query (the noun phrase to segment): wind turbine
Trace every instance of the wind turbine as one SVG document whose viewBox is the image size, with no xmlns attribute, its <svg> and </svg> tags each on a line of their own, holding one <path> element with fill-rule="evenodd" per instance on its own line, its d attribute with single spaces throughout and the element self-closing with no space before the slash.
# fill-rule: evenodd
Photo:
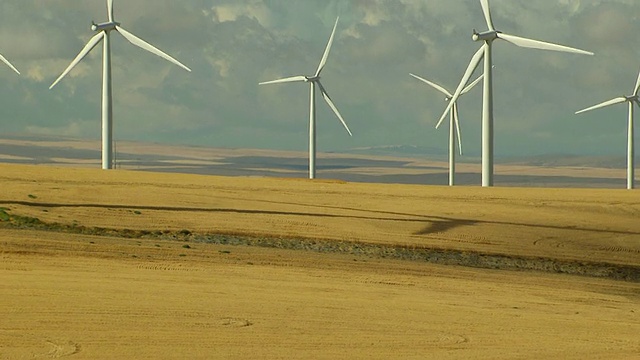
<svg viewBox="0 0 640 360">
<path fill-rule="evenodd" d="M 460 126 L 459 123 L 459 116 L 457 103 L 453 105 L 449 112 L 450 116 L 450 126 L 449 149 L 449 186 L 455 186 L 455 150 L 456 136 L 458 141 L 458 147 L 460 155 L 463 155 L 462 147 Z M 453 95 L 447 90 L 441 86 L 435 83 L 418 76 L 410 73 L 411 76 L 429 85 L 444 94 L 445 94 L 445 101 L 448 102 L 452 99 Z M 483 77 L 482 75 L 462 90 L 461 95 L 465 94 L 475 87 Z"/>
<path fill-rule="evenodd" d="M 67 75 L 99 42 L 103 40 L 103 76 L 102 99 L 102 169 L 111 169 L 113 165 L 112 131 L 113 127 L 112 100 L 111 54 L 111 31 L 115 31 L 119 33 L 132 44 L 163 58 L 173 63 L 190 72 L 190 69 L 172 57 L 122 28 L 119 23 L 114 20 L 113 0 L 107 0 L 107 4 L 108 22 L 98 24 L 92 22 L 91 30 L 97 32 L 88 42 L 77 56 L 50 87 L 50 90 Z"/>
<path fill-rule="evenodd" d="M 261 85 L 295 82 L 306 82 L 310 84 L 310 113 L 309 117 L 310 121 L 309 130 L 309 178 L 314 179 L 316 175 L 316 123 L 315 86 L 317 85 L 325 101 L 338 118 L 351 137 L 352 133 L 338 110 L 320 81 L 320 75 L 326 64 L 334 38 L 339 18 L 338 16 L 335 23 L 330 37 L 319 66 L 314 75 L 310 76 L 304 76 L 304 75 L 289 77 L 276 80 L 258 83 Z"/>
<path fill-rule="evenodd" d="M 494 135 L 493 128 L 493 100 L 492 67 L 492 45 L 494 40 L 500 39 L 520 47 L 565 52 L 588 55 L 594 55 L 590 52 L 560 45 L 509 35 L 495 29 L 491 16 L 489 4 L 489 0 L 480 0 L 485 19 L 489 30 L 479 33 L 474 29 L 472 37 L 473 41 L 482 41 L 483 45 L 473 56 L 464 75 L 449 104 L 436 127 L 440 125 L 461 94 L 465 86 L 484 56 L 484 80 L 482 126 L 482 186 L 486 187 L 493 186 Z"/>
<path fill-rule="evenodd" d="M 632 95 L 619 97 L 613 99 L 585 109 L 575 112 L 578 114 L 605 107 L 626 102 L 628 102 L 628 151 L 627 158 L 628 162 L 627 169 L 627 189 L 634 189 L 634 118 L 634 102 L 640 106 L 639 94 L 640 90 L 640 73 L 639 75 Z"/>
<path fill-rule="evenodd" d="M 4 62 L 7 66 L 8 66 L 14 71 L 18 74 L 20 75 L 20 72 L 7 60 L 4 56 L 0 54 L 0 61 Z"/>
</svg>

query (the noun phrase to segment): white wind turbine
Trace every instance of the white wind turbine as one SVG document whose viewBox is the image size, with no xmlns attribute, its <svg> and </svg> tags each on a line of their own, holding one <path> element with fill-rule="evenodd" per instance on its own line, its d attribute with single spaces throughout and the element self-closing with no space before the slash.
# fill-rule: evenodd
<svg viewBox="0 0 640 360">
<path fill-rule="evenodd" d="M 493 122 L 493 100 L 492 67 L 492 45 L 494 40 L 500 39 L 520 47 L 557 51 L 588 55 L 592 55 L 594 53 L 565 46 L 509 35 L 495 29 L 492 21 L 489 4 L 489 0 L 480 0 L 485 19 L 489 30 L 479 33 L 474 30 L 472 38 L 476 42 L 480 41 L 484 42 L 480 49 L 474 54 L 464 75 L 449 104 L 436 127 L 440 125 L 461 94 L 465 86 L 484 56 L 484 80 L 482 126 L 482 187 L 493 186 L 493 172 L 494 164 L 493 147 L 494 143 Z"/>
<path fill-rule="evenodd" d="M 132 44 L 163 58 L 175 64 L 188 71 L 192 71 L 190 69 L 172 57 L 122 28 L 119 23 L 114 20 L 113 0 L 107 0 L 108 22 L 97 24 L 92 22 L 91 30 L 97 32 L 90 40 L 66 69 L 49 88 L 51 89 L 69 73 L 100 41 L 103 41 L 103 76 L 102 99 L 102 169 L 111 169 L 113 164 L 112 131 L 113 127 L 112 100 L 111 54 L 111 31 L 115 31 L 119 33 Z"/>
<path fill-rule="evenodd" d="M 306 76 L 302 75 L 284 78 L 272 81 L 262 82 L 258 84 L 261 85 L 295 82 L 306 82 L 310 84 L 310 113 L 309 117 L 310 121 L 309 130 L 309 178 L 314 180 L 316 172 L 316 117 L 315 94 L 315 85 L 317 84 L 324 99 L 329 106 L 338 118 L 350 136 L 353 136 L 345 121 L 329 96 L 326 90 L 320 82 L 320 75 L 325 66 L 334 38 L 339 18 L 338 16 L 334 25 L 332 32 L 317 70 L 313 76 Z"/>
<path fill-rule="evenodd" d="M 20 72 L 7 60 L 4 56 L 0 54 L 0 61 L 4 62 L 7 66 L 8 66 L 14 71 L 18 74 L 20 75 Z"/>
<path fill-rule="evenodd" d="M 450 112 L 450 125 L 449 148 L 449 186 L 455 185 L 455 160 L 456 154 L 455 150 L 456 138 L 457 137 L 458 147 L 460 155 L 464 154 L 462 150 L 461 134 L 459 120 L 458 106 L 457 103 L 452 105 Z M 445 95 L 445 101 L 448 102 L 452 99 L 453 95 L 447 90 L 441 86 L 435 83 L 418 76 L 410 73 L 411 76 L 431 86 Z M 460 95 L 464 95 L 477 85 L 483 77 L 483 74 L 473 82 L 463 89 Z"/>
<path fill-rule="evenodd" d="M 619 97 L 613 99 L 585 109 L 575 112 L 578 114 L 605 107 L 626 102 L 628 102 L 628 147 L 627 162 L 628 160 L 627 169 L 627 189 L 634 189 L 634 156 L 635 158 L 634 149 L 634 103 L 640 105 L 639 96 L 640 90 L 640 73 L 639 75 L 632 95 Z"/>
</svg>

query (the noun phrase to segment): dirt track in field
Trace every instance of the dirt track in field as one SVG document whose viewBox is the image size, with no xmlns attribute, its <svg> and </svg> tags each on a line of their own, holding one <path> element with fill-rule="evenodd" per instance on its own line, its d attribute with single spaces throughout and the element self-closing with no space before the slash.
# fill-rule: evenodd
<svg viewBox="0 0 640 360">
<path fill-rule="evenodd" d="M 505 189 L 456 188 L 361 184 L 339 182 L 244 178 L 228 178 L 0 165 L 0 207 L 19 222 L 0 225 L 0 293 L 0 336 L 0 358 L 232 358 L 558 358 L 632 358 L 640 353 L 640 283 L 534 272 L 489 270 L 440 265 L 390 254 L 389 249 L 498 256 L 502 258 L 551 259 L 557 263 L 600 264 L 632 269 L 640 266 L 640 195 L 636 192 L 605 190 Z M 266 239 L 283 244 L 292 239 L 314 251 L 289 250 L 284 244 L 276 248 L 207 243 L 207 238 L 217 234 L 243 239 Z M 351 251 L 359 246 L 369 251 Z"/>
</svg>

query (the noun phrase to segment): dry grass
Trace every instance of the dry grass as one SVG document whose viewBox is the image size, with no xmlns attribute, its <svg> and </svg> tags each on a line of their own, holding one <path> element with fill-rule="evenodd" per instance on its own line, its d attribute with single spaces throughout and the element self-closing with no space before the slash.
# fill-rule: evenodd
<svg viewBox="0 0 640 360">
<path fill-rule="evenodd" d="M 0 204 L 10 215 L 36 218 L 68 232 L 50 232 L 0 228 L 0 358 L 60 357 L 71 354 L 79 358 L 501 358 L 634 358 L 640 351 L 639 283 L 537 273 L 483 270 L 362 256 L 209 244 L 169 240 L 160 236 L 125 240 L 117 235 L 134 231 L 200 234 L 236 234 L 364 243 L 382 247 L 428 248 L 462 252 L 634 266 L 640 265 L 640 195 L 637 191 L 497 188 L 490 189 L 360 184 L 326 181 L 217 177 L 48 167 L 0 165 Z M 69 233 L 68 228 L 120 230 L 110 237 Z"/>
<path fill-rule="evenodd" d="M 637 265 L 640 254 L 640 191 L 608 190 L 449 187 L 372 184 L 265 178 L 233 178 L 120 171 L 108 172 L 92 169 L 69 169 L 47 167 L 0 165 L 0 180 L 4 184 L 0 206 L 9 207 L 14 213 L 36 217 L 44 221 L 107 228 L 142 230 L 188 230 L 198 232 L 313 238 L 448 249 L 588 261 L 592 260 Z"/>
</svg>

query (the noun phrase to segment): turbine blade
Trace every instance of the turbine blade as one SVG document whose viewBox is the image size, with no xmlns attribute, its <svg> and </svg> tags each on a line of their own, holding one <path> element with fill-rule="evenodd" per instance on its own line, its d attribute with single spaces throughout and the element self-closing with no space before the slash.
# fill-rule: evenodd
<svg viewBox="0 0 640 360">
<path fill-rule="evenodd" d="M 459 121 L 459 115 L 457 103 L 453 106 L 454 115 L 454 119 L 457 135 L 458 143 L 458 147 L 460 155 L 463 155 L 462 145 L 461 138 L 461 133 Z"/>
<path fill-rule="evenodd" d="M 480 63 L 485 53 L 485 48 L 488 44 L 484 44 L 474 55 L 471 60 L 465 73 L 461 81 L 453 95 L 449 103 L 442 116 L 438 122 L 435 128 L 439 128 L 451 109 L 453 105 L 457 100 L 461 94 L 469 79 Z"/>
<path fill-rule="evenodd" d="M 20 74 L 20 73 L 5 57 L 0 54 L 0 60 L 3 62 L 8 66 L 14 71 L 18 74 Z"/>
<path fill-rule="evenodd" d="M 107 8 L 109 21 L 112 22 L 114 21 L 113 2 L 113 0 L 107 0 Z"/>
<path fill-rule="evenodd" d="M 594 55 L 594 53 L 578 49 L 556 44 L 535 40 L 525 38 L 506 34 L 502 33 L 498 33 L 497 35 L 499 39 L 500 38 L 517 46 L 528 48 L 540 49 L 545 50 L 565 52 L 578 54 L 589 55 Z"/>
<path fill-rule="evenodd" d="M 626 102 L 628 100 L 624 97 L 619 97 L 593 106 L 576 112 L 575 114 L 578 114 L 605 107 L 617 104 Z"/>
<path fill-rule="evenodd" d="M 411 76 L 429 85 L 435 89 L 441 92 L 449 97 L 453 96 L 451 93 L 441 86 L 437 84 L 418 76 L 411 73 L 410 74 Z"/>
<path fill-rule="evenodd" d="M 259 85 L 277 84 L 280 83 L 299 82 L 303 82 L 307 80 L 305 76 L 292 76 L 294 77 L 290 77 L 264 82 L 260 82 Z"/>
<path fill-rule="evenodd" d="M 489 0 L 481 0 L 481 4 L 482 8 L 489 30 L 493 31 L 495 30 L 491 16 L 489 2 Z"/>
<path fill-rule="evenodd" d="M 470 91 L 472 89 L 484 78 L 484 74 L 482 74 L 475 80 L 464 89 L 462 90 L 461 95 L 463 95 Z"/>
<path fill-rule="evenodd" d="M 102 40 L 104 36 L 104 32 L 102 31 L 97 34 L 93 36 L 85 46 L 76 57 L 65 70 L 54 82 L 49 88 L 50 90 L 69 73 L 88 53 Z"/>
<path fill-rule="evenodd" d="M 324 99 L 339 119 L 350 136 L 354 136 L 353 135 L 342 116 L 334 104 L 323 85 L 318 81 L 317 82 L 317 83 L 321 91 L 322 95 Z"/>
<path fill-rule="evenodd" d="M 640 90 L 640 73 L 639 73 L 637 81 L 633 92 L 634 96 L 637 96 Z"/>
<path fill-rule="evenodd" d="M 121 34 L 131 43 L 166 60 L 171 62 L 187 71 L 191 72 L 191 69 L 186 66 L 167 54 L 129 32 L 119 26 L 116 26 L 116 30 Z"/>
<path fill-rule="evenodd" d="M 332 32 L 320 63 L 318 68 L 315 74 L 315 77 L 319 76 L 323 69 L 326 64 L 332 45 L 334 38 L 337 26 L 339 20 L 338 16 L 334 25 Z"/>
</svg>

